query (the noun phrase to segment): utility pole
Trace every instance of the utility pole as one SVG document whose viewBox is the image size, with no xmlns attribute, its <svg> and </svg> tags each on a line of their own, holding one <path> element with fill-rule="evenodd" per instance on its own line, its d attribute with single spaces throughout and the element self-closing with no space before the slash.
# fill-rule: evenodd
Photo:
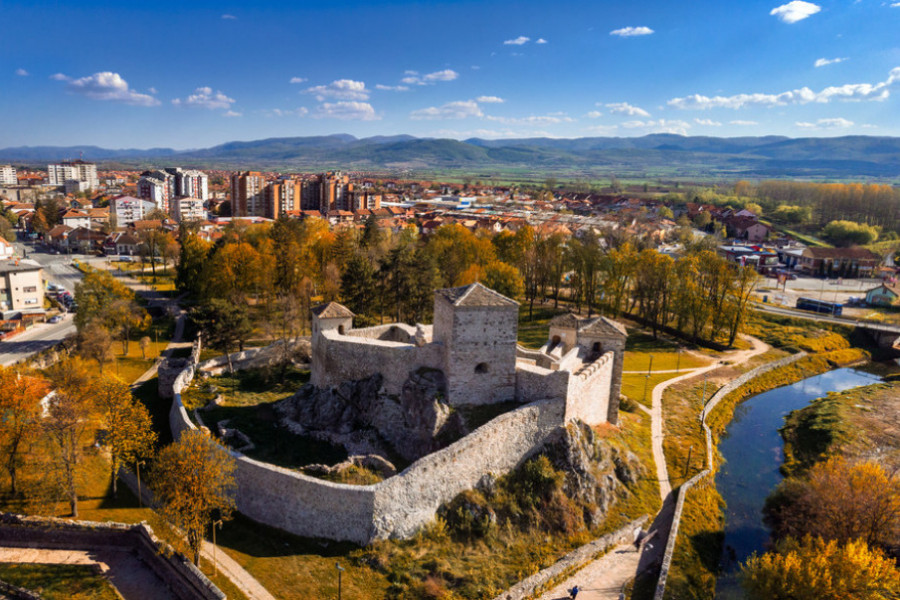
<svg viewBox="0 0 900 600">
<path fill-rule="evenodd" d="M 344 572 L 344 568 L 340 566 L 340 563 L 335 563 L 336 568 L 338 572 L 338 600 L 342 600 L 342 573 Z"/>
<path fill-rule="evenodd" d="M 223 523 L 222 520 L 216 520 L 211 523 L 212 534 L 213 550 L 214 574 L 216 577 L 218 573 L 217 568 L 216 541 L 216 527 L 221 528 Z"/>
</svg>

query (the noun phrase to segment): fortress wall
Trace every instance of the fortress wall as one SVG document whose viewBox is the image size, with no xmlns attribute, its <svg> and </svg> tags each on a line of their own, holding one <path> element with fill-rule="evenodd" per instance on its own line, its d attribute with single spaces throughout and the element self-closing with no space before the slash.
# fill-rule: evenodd
<svg viewBox="0 0 900 600">
<path fill-rule="evenodd" d="M 552 370 L 537 366 L 519 363 L 516 368 L 516 399 L 520 402 L 526 403 L 541 400 L 565 398 L 569 384 L 570 372 L 566 371 Z"/>
<path fill-rule="evenodd" d="M 566 397 L 566 411 L 565 418 L 566 422 L 579 419 L 590 425 L 594 425 L 607 422 L 615 364 L 615 352 L 606 352 L 598 359 L 570 378 Z"/>
<path fill-rule="evenodd" d="M 304 537 L 315 537 L 366 544 L 372 539 L 374 507 L 377 486 L 360 486 L 334 483 L 254 460 L 235 452 L 238 464 L 235 474 L 238 486 L 236 499 L 238 510 L 251 519 Z"/>
<path fill-rule="evenodd" d="M 501 415 L 445 449 L 422 458 L 400 474 L 376 485 L 374 525 L 376 538 L 409 537 L 434 518 L 437 509 L 463 491 L 474 488 L 487 473 L 502 475 L 520 465 L 555 434 L 561 430 L 563 408 L 561 402 L 544 401 L 531 404 Z"/>
<path fill-rule="evenodd" d="M 386 393 L 397 395 L 410 373 L 421 367 L 442 369 L 443 347 L 439 344 L 428 344 L 421 346 L 388 341 L 347 336 L 329 331 L 320 334 L 314 346 L 313 355 L 312 383 L 319 387 L 329 387 L 336 386 L 343 382 L 367 378 L 379 373 L 383 376 Z"/>
</svg>

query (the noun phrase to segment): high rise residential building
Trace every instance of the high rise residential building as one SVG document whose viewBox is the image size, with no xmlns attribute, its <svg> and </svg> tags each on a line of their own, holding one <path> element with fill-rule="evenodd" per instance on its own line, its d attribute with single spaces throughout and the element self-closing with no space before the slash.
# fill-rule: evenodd
<svg viewBox="0 0 900 600">
<path fill-rule="evenodd" d="M 267 185 L 265 190 L 266 198 L 266 217 L 276 219 L 290 212 L 301 210 L 302 203 L 303 181 L 294 178 L 283 176 Z"/>
<path fill-rule="evenodd" d="M 0 165 L 0 185 L 15 185 L 18 183 L 17 179 L 17 175 L 15 167 L 8 165 Z"/>
<path fill-rule="evenodd" d="M 191 221 L 201 221 L 207 219 L 207 212 L 204 206 L 204 201 L 198 198 L 179 198 L 173 202 L 172 209 L 172 215 L 176 222 Z"/>
<path fill-rule="evenodd" d="M 231 180 L 231 204 L 233 216 L 254 216 L 265 217 L 267 213 L 266 192 L 266 179 L 260 172 L 249 171 L 233 174 Z"/>
<path fill-rule="evenodd" d="M 136 221 L 145 219 L 147 214 L 158 206 L 150 201 L 138 198 L 127 196 L 122 196 L 111 201 L 111 215 L 115 215 L 116 223 L 118 227 L 124 227 L 129 225 Z"/>
<path fill-rule="evenodd" d="M 208 177 L 206 173 L 198 170 L 183 170 L 179 168 L 170 168 L 165 170 L 175 176 L 175 195 L 180 198 L 185 197 L 199 199 L 206 202 L 209 198 L 208 183 Z"/>
<path fill-rule="evenodd" d="M 99 186 L 99 179 L 97 173 L 96 164 L 80 160 L 76 160 L 48 165 L 48 184 L 60 187 L 65 185 L 67 180 L 73 180 L 86 183 L 88 189 L 97 189 Z"/>
<path fill-rule="evenodd" d="M 137 197 L 154 203 L 156 207 L 168 213 L 170 208 L 170 204 L 174 197 L 174 177 L 164 171 L 148 171 L 143 173 L 137 184 Z"/>
</svg>

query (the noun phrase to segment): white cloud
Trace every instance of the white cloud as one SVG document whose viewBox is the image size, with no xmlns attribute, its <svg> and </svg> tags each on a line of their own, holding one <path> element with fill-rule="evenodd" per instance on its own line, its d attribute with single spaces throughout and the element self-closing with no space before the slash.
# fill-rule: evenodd
<svg viewBox="0 0 900 600">
<path fill-rule="evenodd" d="M 834 58 L 832 59 L 820 58 L 815 61 L 814 66 L 817 68 L 833 64 L 837 64 L 848 60 L 848 58 Z"/>
<path fill-rule="evenodd" d="M 380 118 L 376 113 L 373 107 L 368 102 L 346 101 L 341 101 L 334 103 L 324 103 L 318 107 L 315 116 L 318 118 L 333 118 L 343 120 L 361 120 L 365 121 L 376 120 Z"/>
<path fill-rule="evenodd" d="M 299 77 L 292 77 L 289 81 L 289 83 L 293 84 L 297 84 L 306 82 L 308 80 L 307 78 Z"/>
<path fill-rule="evenodd" d="M 589 118 L 597 118 L 602 117 L 603 113 L 599 111 L 590 111 L 585 115 Z"/>
<path fill-rule="evenodd" d="M 543 38 L 540 38 L 534 43 L 539 44 L 547 44 L 548 42 L 547 40 Z"/>
<path fill-rule="evenodd" d="M 160 101 L 150 95 L 139 93 L 130 88 L 128 84 L 118 73 L 110 72 L 99 72 L 90 76 L 74 79 L 60 73 L 53 75 L 51 79 L 68 82 L 66 87 L 69 92 L 79 94 L 97 100 L 117 101 L 136 106 L 154 106 L 159 105 Z"/>
<path fill-rule="evenodd" d="M 214 91 L 208 86 L 196 88 L 193 94 L 184 99 L 175 99 L 171 102 L 177 106 L 184 106 L 192 108 L 217 109 L 229 109 L 235 100 L 229 97 L 220 91 Z"/>
<path fill-rule="evenodd" d="M 477 102 L 473 100 L 468 100 L 464 101 L 456 101 L 447 103 L 439 107 L 430 107 L 413 111 L 410 114 L 410 118 L 416 120 L 457 119 L 462 119 L 470 117 L 482 117 L 484 116 Z"/>
<path fill-rule="evenodd" d="M 223 14 L 222 16 L 221 14 L 221 19 L 226 20 L 237 20 L 237 16 L 230 14 Z"/>
<path fill-rule="evenodd" d="M 618 130 L 618 125 L 593 125 L 595 126 L 590 126 L 584 129 L 585 132 L 603 135 L 610 135 L 614 133 Z"/>
<path fill-rule="evenodd" d="M 869 100 L 886 100 L 890 95 L 890 86 L 900 80 L 900 67 L 894 67 L 885 81 L 873 84 L 865 83 L 826 87 L 818 93 L 806 87 L 777 94 L 757 93 L 710 97 L 698 94 L 668 100 L 667 105 L 680 109 L 741 108 L 749 106 L 762 106 L 766 107 L 813 103 L 828 103 L 834 100 L 856 101 Z"/>
<path fill-rule="evenodd" d="M 496 96 L 480 96 L 475 100 L 480 103 L 504 103 L 505 101 L 504 99 Z"/>
<path fill-rule="evenodd" d="M 157 94 L 158 92 L 158 91 L 154 86 L 153 88 L 152 86 L 148 88 L 148 92 L 149 92 L 152 94 Z"/>
<path fill-rule="evenodd" d="M 513 125 L 539 125 L 556 124 L 566 122 L 574 122 L 576 119 L 563 115 L 554 114 L 552 115 L 534 115 L 523 117 L 503 117 L 487 115 L 485 119 L 490 121 Z"/>
<path fill-rule="evenodd" d="M 242 113 L 230 110 L 227 110 L 223 115 L 223 116 L 228 117 L 238 117 L 242 116 Z"/>
<path fill-rule="evenodd" d="M 465 131 L 445 129 L 432 131 L 430 135 L 434 137 L 440 137 L 460 139 L 464 139 L 473 137 L 490 138 L 498 138 L 521 137 L 523 133 L 511 130 L 500 130 L 478 129 Z"/>
<path fill-rule="evenodd" d="M 339 79 L 327 85 L 321 85 L 310 87 L 302 93 L 314 94 L 317 100 L 322 101 L 327 99 L 348 100 L 367 100 L 369 97 L 369 92 L 366 88 L 364 82 L 347 79 Z"/>
<path fill-rule="evenodd" d="M 796 122 L 795 125 L 800 128 L 816 130 L 831 129 L 838 129 L 847 128 L 853 126 L 853 122 L 843 118 L 825 118 L 817 120 L 816 122 Z"/>
<path fill-rule="evenodd" d="M 505 45 L 516 45 L 520 46 L 525 44 L 530 41 L 530 38 L 525 36 L 520 36 L 514 39 L 506 40 L 502 43 Z"/>
<path fill-rule="evenodd" d="M 29 75 L 28 71 L 23 68 L 20 68 L 16 69 L 15 74 L 18 76 L 27 76 Z"/>
<path fill-rule="evenodd" d="M 642 129 L 649 133 L 671 133 L 683 135 L 687 135 L 687 130 L 691 128 L 690 124 L 681 120 L 674 120 L 660 119 L 646 121 L 636 120 L 623 123 L 621 126 L 627 129 Z"/>
<path fill-rule="evenodd" d="M 457 72 L 451 69 L 442 70 L 434 72 L 421 76 L 415 71 L 406 71 L 405 73 L 407 76 L 402 79 L 401 82 L 408 85 L 426 85 L 444 81 L 451 81 L 457 79 L 459 75 Z"/>
<path fill-rule="evenodd" d="M 613 35 L 621 37 L 631 37 L 649 35 L 654 33 L 654 30 L 645 26 L 634 27 L 630 26 L 610 31 L 610 35 Z"/>
<path fill-rule="evenodd" d="M 301 117 L 307 115 L 309 111 L 304 107 L 299 107 L 293 110 L 289 109 L 274 109 L 261 111 L 266 116 L 274 116 L 278 117 L 291 116 L 296 116 Z"/>
<path fill-rule="evenodd" d="M 896 8 L 900 8 L 900 2 L 894 2 L 889 6 Z"/>
<path fill-rule="evenodd" d="M 722 123 L 720 122 L 709 119 L 699 119 L 695 118 L 694 121 L 697 125 L 717 127 L 722 126 Z"/>
<path fill-rule="evenodd" d="M 783 22 L 790 24 L 800 21 L 820 12 L 821 7 L 815 4 L 801 0 L 792 0 L 791 2 L 777 7 L 770 11 L 770 15 L 775 16 Z"/>
<path fill-rule="evenodd" d="M 609 103 L 604 106 L 609 109 L 611 113 L 620 114 L 624 114 L 628 116 L 634 116 L 649 117 L 650 115 L 647 111 L 639 107 L 631 105 L 625 101 L 620 103 Z"/>
<path fill-rule="evenodd" d="M 408 91 L 410 88 L 404 85 L 400 85 L 392 86 L 380 84 L 376 84 L 375 89 L 383 91 Z"/>
<path fill-rule="evenodd" d="M 733 120 L 728 123 L 736 126 L 754 126 L 759 124 L 758 122 L 749 120 Z"/>
</svg>

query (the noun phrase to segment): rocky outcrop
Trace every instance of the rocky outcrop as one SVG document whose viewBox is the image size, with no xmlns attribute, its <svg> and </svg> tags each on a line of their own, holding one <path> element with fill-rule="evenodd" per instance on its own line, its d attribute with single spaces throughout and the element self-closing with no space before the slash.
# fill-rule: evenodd
<svg viewBox="0 0 900 600">
<path fill-rule="evenodd" d="M 382 376 L 377 374 L 361 380 L 346 381 L 332 388 L 318 388 L 309 383 L 293 396 L 278 403 L 275 407 L 284 422 L 292 431 L 314 435 L 343 445 L 351 452 L 379 453 L 379 442 L 383 440 L 395 451 L 406 460 L 412 461 L 441 448 L 446 441 L 457 439 L 464 431 L 462 420 L 444 400 L 446 396 L 446 384 L 442 371 L 422 368 L 410 374 L 403 385 L 399 396 L 387 395 L 384 390 Z"/>
<path fill-rule="evenodd" d="M 566 473 L 564 488 L 566 495 L 586 507 L 585 522 L 591 528 L 602 522 L 619 496 L 629 493 L 627 487 L 636 482 L 644 469 L 636 455 L 629 451 L 623 452 L 598 439 L 592 428 L 579 421 L 568 424 L 561 436 L 547 445 L 543 452 L 550 460 L 554 467 Z"/>
</svg>

